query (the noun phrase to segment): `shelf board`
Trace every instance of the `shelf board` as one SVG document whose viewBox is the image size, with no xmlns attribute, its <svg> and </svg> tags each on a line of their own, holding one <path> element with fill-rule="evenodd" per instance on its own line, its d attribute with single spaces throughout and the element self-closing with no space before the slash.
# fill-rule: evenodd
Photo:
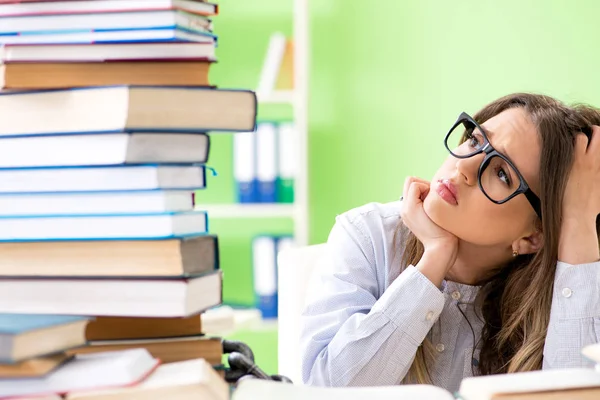
<svg viewBox="0 0 600 400">
<path fill-rule="evenodd" d="M 294 104 L 294 94 L 292 90 L 280 90 L 264 95 L 259 95 L 258 98 L 259 103 L 268 104 L 266 103 L 275 104 Z"/>
<path fill-rule="evenodd" d="M 215 204 L 197 205 L 195 210 L 200 210 L 207 211 L 209 219 L 212 218 L 266 218 L 270 217 L 275 218 L 292 218 L 294 214 L 294 204 L 276 203 L 263 204 L 241 203 L 239 204 Z"/>
</svg>

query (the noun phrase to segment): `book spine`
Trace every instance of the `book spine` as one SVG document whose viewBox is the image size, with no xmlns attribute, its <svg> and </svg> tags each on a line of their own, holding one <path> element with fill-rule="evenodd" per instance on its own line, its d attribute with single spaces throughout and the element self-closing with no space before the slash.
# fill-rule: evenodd
<svg viewBox="0 0 600 400">
<path fill-rule="evenodd" d="M 258 236 L 254 238 L 252 245 L 253 253 L 253 284 L 256 297 L 257 307 L 260 311 L 263 318 L 276 318 L 278 306 L 277 283 L 276 258 L 276 238 L 268 236 Z"/>
<path fill-rule="evenodd" d="M 278 144 L 277 171 L 278 169 L 277 184 L 277 201 L 281 203 L 294 203 L 294 185 L 297 168 L 296 131 L 292 123 L 283 123 L 278 125 L 278 136 L 277 140 Z"/>
<path fill-rule="evenodd" d="M 262 203 L 273 203 L 277 201 L 276 181 L 277 167 L 277 161 L 276 128 L 274 124 L 270 123 L 262 123 L 258 125 L 256 133 L 257 165 L 258 193 L 258 201 Z"/>
<path fill-rule="evenodd" d="M 234 135 L 233 142 L 233 149 L 234 175 L 238 202 L 243 203 L 253 203 L 257 201 L 256 179 L 255 132 L 242 132 Z"/>
</svg>

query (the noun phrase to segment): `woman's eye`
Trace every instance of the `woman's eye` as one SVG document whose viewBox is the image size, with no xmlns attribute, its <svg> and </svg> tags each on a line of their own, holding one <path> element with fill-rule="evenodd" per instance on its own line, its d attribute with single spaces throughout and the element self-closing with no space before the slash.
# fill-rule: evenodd
<svg viewBox="0 0 600 400">
<path fill-rule="evenodd" d="M 468 134 L 467 139 L 469 143 L 470 146 L 474 148 L 480 148 L 483 144 L 483 137 L 476 133 L 472 133 L 472 132 Z"/>
<path fill-rule="evenodd" d="M 501 166 L 497 171 L 497 175 L 500 180 L 508 186 L 512 185 L 511 184 L 509 175 L 506 172 Z"/>
</svg>

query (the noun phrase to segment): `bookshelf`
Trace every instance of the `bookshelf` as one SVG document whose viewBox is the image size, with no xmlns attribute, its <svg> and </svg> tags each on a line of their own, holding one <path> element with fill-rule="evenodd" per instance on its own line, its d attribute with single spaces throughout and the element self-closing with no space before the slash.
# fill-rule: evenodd
<svg viewBox="0 0 600 400">
<path fill-rule="evenodd" d="M 292 38 L 294 42 L 293 49 L 293 90 L 274 90 L 268 91 L 257 89 L 257 96 L 259 104 L 287 105 L 292 107 L 293 122 L 296 130 L 297 172 L 294 182 L 294 203 L 290 204 L 282 203 L 242 203 L 220 204 L 200 204 L 197 208 L 208 211 L 209 219 L 232 219 L 291 218 L 293 222 L 293 235 L 297 246 L 304 246 L 308 244 L 309 223 L 308 218 L 308 125 L 307 117 L 308 99 L 308 61 L 308 0 L 293 0 Z M 268 64 L 268 60 L 264 60 L 262 73 L 275 72 Z"/>
</svg>

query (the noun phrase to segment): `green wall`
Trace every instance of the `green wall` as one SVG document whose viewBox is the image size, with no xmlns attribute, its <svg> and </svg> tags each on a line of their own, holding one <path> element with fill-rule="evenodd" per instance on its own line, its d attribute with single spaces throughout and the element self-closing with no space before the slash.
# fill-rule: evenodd
<svg viewBox="0 0 600 400">
<path fill-rule="evenodd" d="M 381 0 L 369 2 L 354 0 L 313 0 L 311 8 L 312 49 L 309 116 L 310 142 L 310 237 L 312 242 L 325 241 L 336 214 L 371 201 L 388 202 L 400 196 L 405 175 L 414 175 L 429 178 L 445 156 L 442 140 L 445 132 L 461 111 L 472 113 L 491 100 L 513 91 L 535 91 L 555 96 L 566 101 L 589 102 L 600 106 L 600 25 L 598 21 L 600 2 L 593 0 L 560 1 L 556 0 L 460 0 L 456 1 L 428 0 Z"/>
</svg>

